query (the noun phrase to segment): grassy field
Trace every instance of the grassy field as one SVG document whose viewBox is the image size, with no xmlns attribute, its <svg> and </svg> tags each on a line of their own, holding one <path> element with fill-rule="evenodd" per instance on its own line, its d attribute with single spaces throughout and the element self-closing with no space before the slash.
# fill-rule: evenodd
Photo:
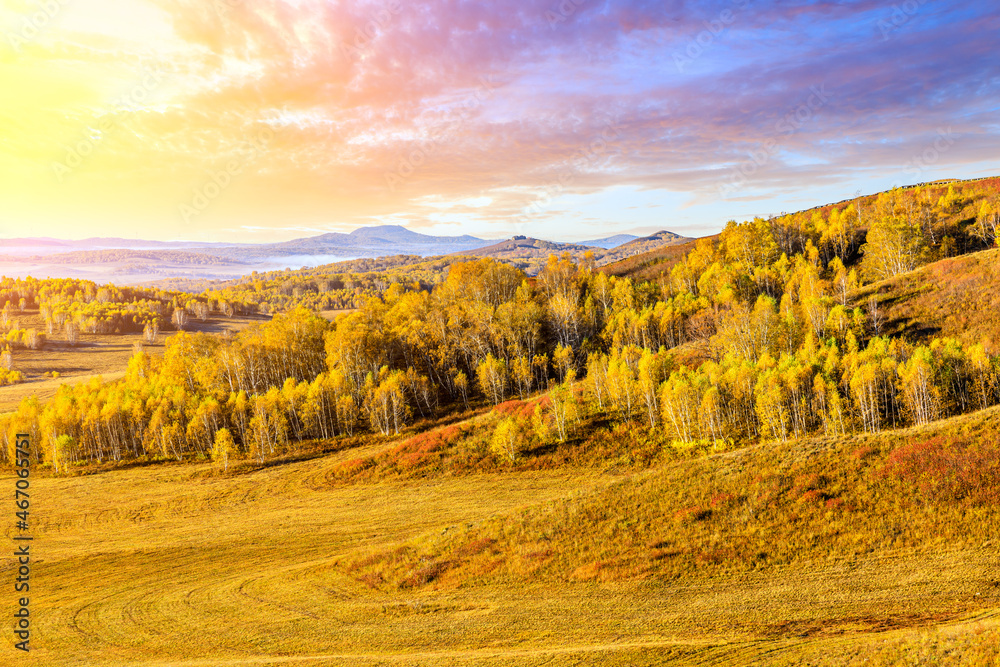
<svg viewBox="0 0 1000 667">
<path fill-rule="evenodd" d="M 591 468 L 464 474 L 365 483 L 337 481 L 343 464 L 397 445 L 394 441 L 225 476 L 206 464 L 144 466 L 72 477 L 33 478 L 32 652 L 27 658 L 15 652 L 9 623 L 3 625 L 5 664 L 46 665 L 360 665 L 924 664 L 995 664 L 1000 654 L 1000 585 L 995 508 L 927 499 L 914 487 L 851 509 L 854 515 L 826 521 L 829 507 L 802 507 L 808 490 L 796 481 L 813 469 L 825 471 L 824 494 L 850 479 L 871 479 L 897 446 L 945 432 L 981 436 L 1000 415 L 996 410 L 925 428 L 874 438 L 777 443 L 683 461 L 628 475 Z M 733 490 L 769 474 L 794 481 L 750 517 L 738 503 L 689 521 L 687 511 L 700 494 Z M 747 567 L 740 549 L 717 561 L 697 559 L 704 546 L 756 536 L 765 544 L 785 543 L 768 561 Z M 877 513 L 894 502 L 899 509 L 894 525 Z M 426 576 L 443 555 L 450 560 L 439 576 Z M 620 560 L 612 567 L 589 567 L 612 554 Z M 831 527 L 826 535 L 810 534 L 822 518 Z M 649 566 L 677 557 L 683 566 Z M 0 487 L 13 489 L 14 477 L 4 475 Z M 9 574 L 15 565 L 8 555 L 0 565 Z M 387 576 L 379 583 L 369 576 L 380 568 Z M 549 554 L 537 549 L 546 532 Z M 678 554 L 664 558 L 671 539 Z"/>
<path fill-rule="evenodd" d="M 147 344 L 140 333 L 110 334 L 93 334 L 81 333 L 76 346 L 70 346 L 61 331 L 49 336 L 40 350 L 13 350 L 13 368 L 24 373 L 26 382 L 0 387 L 0 413 L 14 410 L 23 398 L 36 395 L 43 401 L 53 396 L 61 384 L 82 382 L 93 376 L 101 376 L 106 380 L 113 380 L 123 376 L 135 344 L 141 342 L 150 353 L 162 353 L 166 337 L 174 332 L 163 331 L 153 344 Z M 204 323 L 192 318 L 187 330 L 214 333 L 242 330 L 254 322 L 269 319 L 264 317 L 245 317 L 223 318 L 212 317 Z M 45 323 L 36 309 L 17 315 L 20 329 L 34 328 L 40 332 L 46 332 Z M 60 374 L 55 378 L 45 374 L 52 372 Z"/>
</svg>

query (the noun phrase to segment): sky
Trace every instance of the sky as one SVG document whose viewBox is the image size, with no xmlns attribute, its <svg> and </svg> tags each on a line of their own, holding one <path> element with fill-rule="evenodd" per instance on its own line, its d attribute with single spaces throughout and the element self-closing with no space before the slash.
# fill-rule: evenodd
<svg viewBox="0 0 1000 667">
<path fill-rule="evenodd" d="M 271 242 L 377 224 L 400 224 L 422 233 L 500 238 L 521 234 L 555 240 L 581 240 L 667 229 L 689 237 L 716 233 L 726 222 L 800 210 L 906 184 L 1000 174 L 1000 60 L 997 56 L 1000 8 L 990 1 L 669 0 L 533 0 L 498 2 L 483 0 L 0 0 L 0 238 L 113 236 L 165 240 Z"/>
</svg>

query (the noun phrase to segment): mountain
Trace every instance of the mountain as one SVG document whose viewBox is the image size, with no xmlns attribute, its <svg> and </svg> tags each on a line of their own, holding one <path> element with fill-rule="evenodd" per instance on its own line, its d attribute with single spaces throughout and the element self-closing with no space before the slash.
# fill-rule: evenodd
<svg viewBox="0 0 1000 667">
<path fill-rule="evenodd" d="M 640 238 L 640 237 L 629 234 L 618 234 L 618 235 L 596 240 L 581 241 L 577 243 L 578 245 L 611 249 Z"/>
<path fill-rule="evenodd" d="M 378 242 L 402 244 L 428 245 L 433 244 L 449 244 L 468 245 L 480 247 L 490 242 L 479 238 L 468 235 L 454 237 L 446 236 L 431 236 L 418 233 L 399 225 L 384 225 L 358 228 L 345 236 L 366 243 Z"/>
<path fill-rule="evenodd" d="M 201 252 L 244 261 L 253 260 L 265 260 L 283 261 L 283 259 L 317 257 L 327 261 L 396 255 L 408 255 L 431 256 L 448 254 L 480 248 L 493 242 L 470 236 L 434 236 L 421 234 L 397 225 L 361 227 L 349 233 L 330 233 L 277 243 L 237 247 L 205 247 L 192 249 Z"/>
</svg>

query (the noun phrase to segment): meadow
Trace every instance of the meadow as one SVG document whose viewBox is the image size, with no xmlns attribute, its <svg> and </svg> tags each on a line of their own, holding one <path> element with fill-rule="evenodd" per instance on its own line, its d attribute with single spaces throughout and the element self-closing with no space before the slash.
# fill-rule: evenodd
<svg viewBox="0 0 1000 667">
<path fill-rule="evenodd" d="M 662 468 L 627 474 L 600 468 L 432 475 L 419 479 L 358 483 L 338 481 L 338 471 L 351 460 L 399 446 L 395 440 L 224 475 L 210 464 L 140 466 L 69 477 L 44 476 L 33 479 L 35 558 L 31 598 L 35 629 L 31 653 L 16 665 L 376 665 L 897 664 L 922 658 L 936 664 L 995 664 L 1000 628 L 996 504 L 981 506 L 924 494 L 916 485 L 891 487 L 901 511 L 893 518 L 878 513 L 879 505 L 854 508 L 854 517 L 820 531 L 808 522 L 823 518 L 827 509 L 802 508 L 801 488 L 775 496 L 772 514 L 757 522 L 772 532 L 764 540 L 786 547 L 782 557 L 748 566 L 737 553 L 720 562 L 661 552 L 737 539 L 727 529 L 737 506 L 695 519 L 682 517 L 694 496 L 766 473 L 857 477 L 857 457 L 839 455 L 864 443 L 813 439 L 781 448 L 771 445 L 683 460 Z M 997 409 L 897 435 L 898 442 L 959 433 L 984 433 L 996 423 Z M 465 562 L 436 580 L 413 578 L 446 548 L 456 563 L 463 547 Z M 373 586 L 369 573 L 385 565 L 385 553 L 402 560 L 400 583 Z M 674 557 L 691 563 L 664 577 L 646 566 Z M 890 443 L 863 456 L 878 470 L 894 447 Z M 588 572 L 587 565 L 615 551 L 618 565 Z M 915 519 L 909 540 L 880 539 Z M 848 548 L 827 548 L 834 533 L 856 538 Z M 550 553 L 539 557 L 537 543 L 547 529 Z M 952 525 L 953 534 L 934 532 L 942 525 Z M 13 569 L 12 557 L 3 558 L 4 571 Z M 14 477 L 3 475 L 0 484 L 13 486 Z M 806 528 L 791 517 L 797 507 Z"/>
</svg>

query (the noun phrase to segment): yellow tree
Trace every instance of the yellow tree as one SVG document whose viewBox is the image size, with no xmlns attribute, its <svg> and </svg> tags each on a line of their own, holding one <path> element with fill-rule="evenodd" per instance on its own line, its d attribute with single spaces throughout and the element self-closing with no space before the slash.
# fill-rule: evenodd
<svg viewBox="0 0 1000 667">
<path fill-rule="evenodd" d="M 228 471 L 228 466 L 230 459 L 236 451 L 236 447 L 231 434 L 228 429 L 223 428 L 216 431 L 212 451 L 212 460 L 223 466 L 224 471 Z"/>
<path fill-rule="evenodd" d="M 913 270 L 918 264 L 925 241 L 920 225 L 910 219 L 891 196 L 884 193 L 879 198 L 881 204 L 876 206 L 878 211 L 868 231 L 865 244 L 861 249 L 863 255 L 862 268 L 865 274 L 872 280 L 879 280 L 892 277 Z"/>
<path fill-rule="evenodd" d="M 504 360 L 495 358 L 492 354 L 488 354 L 480 363 L 477 368 L 477 377 L 480 389 L 496 406 L 506 398 L 507 380 L 507 366 Z"/>
<path fill-rule="evenodd" d="M 930 348 L 922 346 L 915 349 L 908 360 L 899 365 L 899 377 L 904 402 L 910 413 L 915 424 L 920 425 L 926 424 L 939 418 L 940 414 L 940 393 L 934 382 L 934 370 L 935 360 Z"/>
</svg>

